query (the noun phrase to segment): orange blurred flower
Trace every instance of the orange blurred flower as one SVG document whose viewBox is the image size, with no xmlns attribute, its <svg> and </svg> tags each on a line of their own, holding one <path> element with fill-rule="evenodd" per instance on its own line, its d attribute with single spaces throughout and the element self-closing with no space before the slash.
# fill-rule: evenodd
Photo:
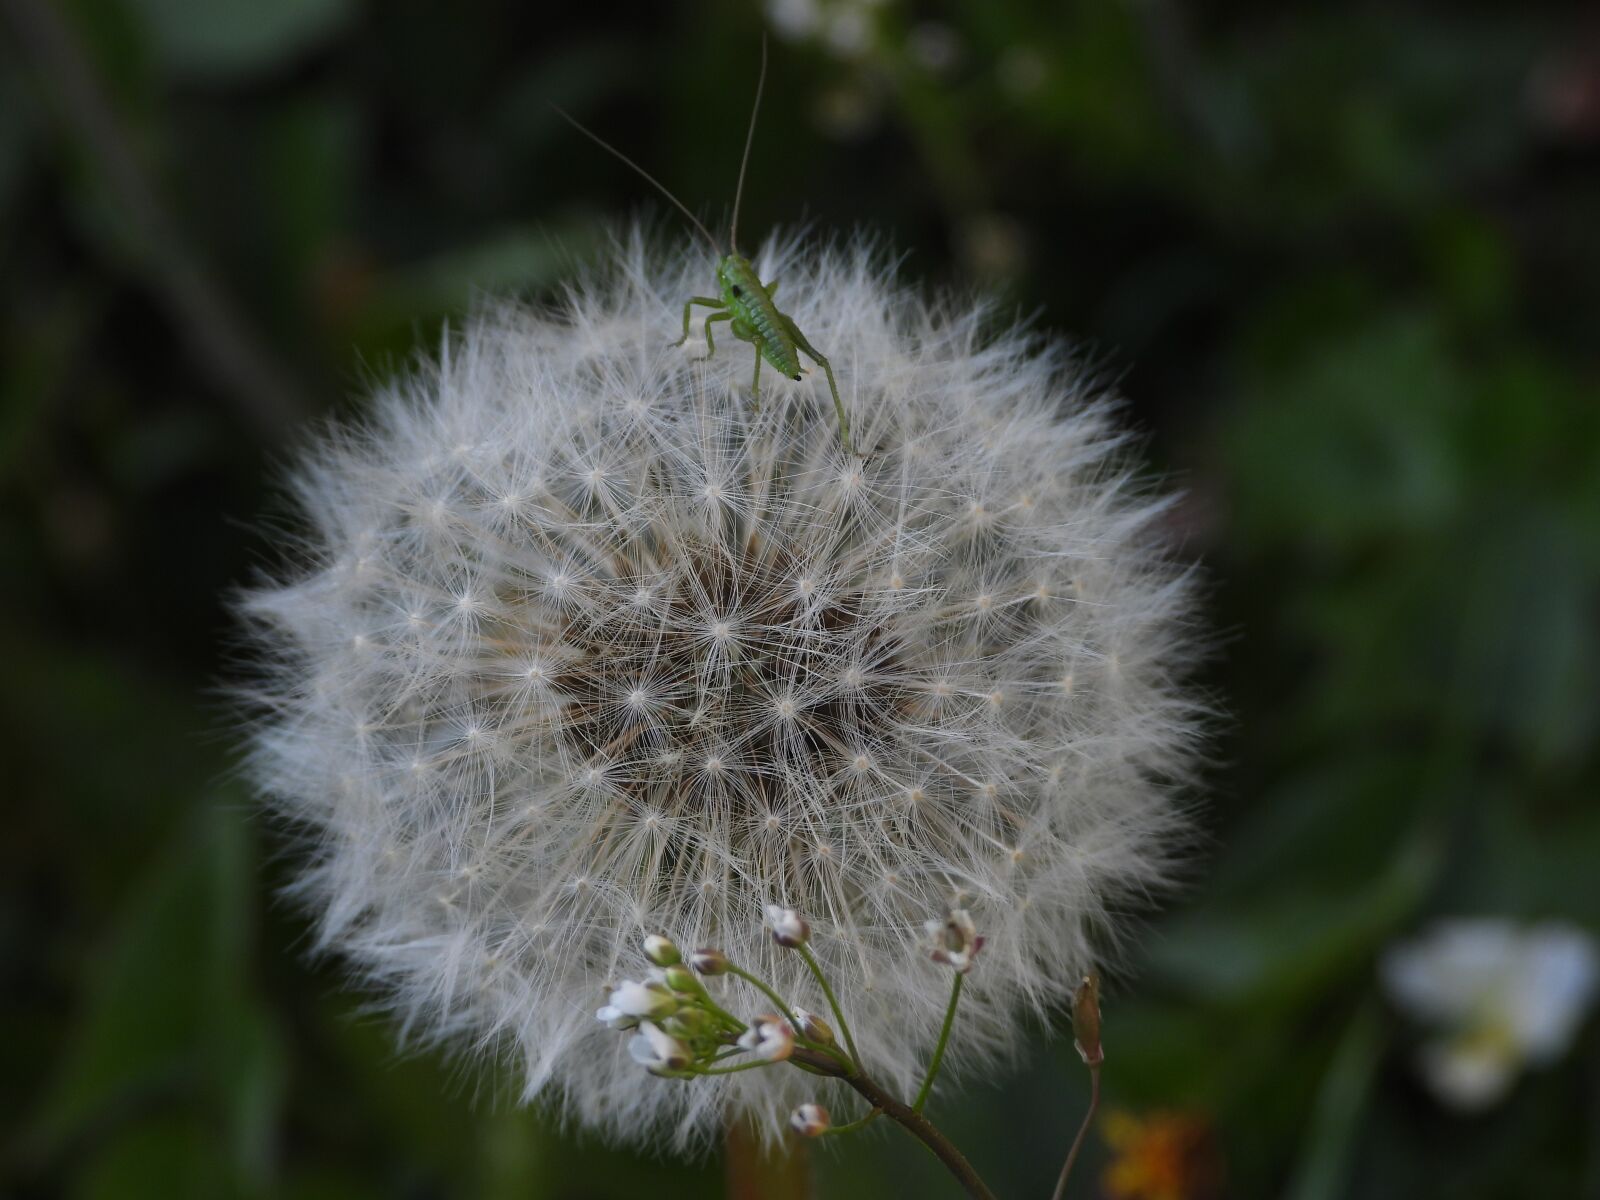
<svg viewBox="0 0 1600 1200">
<path fill-rule="evenodd" d="M 1114 1155 L 1100 1177 L 1105 1195 L 1113 1200 L 1210 1200 L 1219 1194 L 1222 1176 L 1221 1162 L 1208 1118 L 1194 1112 L 1158 1111 L 1142 1117 L 1123 1111 L 1112 1111 L 1101 1123 L 1101 1134 Z"/>
</svg>

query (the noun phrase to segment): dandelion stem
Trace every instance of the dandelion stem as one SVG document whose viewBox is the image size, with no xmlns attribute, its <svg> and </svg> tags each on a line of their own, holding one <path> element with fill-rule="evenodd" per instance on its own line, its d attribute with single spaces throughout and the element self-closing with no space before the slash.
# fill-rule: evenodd
<svg viewBox="0 0 1600 1200">
<path fill-rule="evenodd" d="M 815 1051 L 797 1047 L 789 1061 L 810 1066 L 824 1074 L 840 1077 L 877 1110 L 900 1125 L 932 1152 L 961 1185 L 972 1200 L 996 1200 L 995 1196 L 968 1161 L 948 1138 L 922 1114 L 890 1095 L 882 1086 L 858 1069 L 852 1073 Z"/>
<path fill-rule="evenodd" d="M 1091 1082 L 1091 1093 L 1089 1106 L 1064 1163 L 1051 1200 L 1063 1200 L 1068 1179 L 1098 1108 L 1100 1093 L 1100 1078 L 1101 1072 L 1099 1064 L 1089 1066 Z"/>
<path fill-rule="evenodd" d="M 850 1028 L 832 989 L 814 956 L 807 945 L 802 944 L 798 948 L 800 954 L 824 993 L 833 1015 L 838 1022 L 851 1058 L 859 1069 L 861 1062 Z"/>
<path fill-rule="evenodd" d="M 916 1112 L 921 1113 L 930 1094 L 941 1065 L 949 1040 L 960 997 L 965 975 L 955 971 L 950 996 L 938 1041 L 921 1088 L 912 1106 Z"/>
</svg>

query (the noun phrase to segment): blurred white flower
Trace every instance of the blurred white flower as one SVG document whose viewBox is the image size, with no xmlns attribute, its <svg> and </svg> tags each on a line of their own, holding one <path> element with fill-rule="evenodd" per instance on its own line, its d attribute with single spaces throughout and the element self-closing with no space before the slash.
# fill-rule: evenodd
<svg viewBox="0 0 1600 1200">
<path fill-rule="evenodd" d="M 805 1072 L 751 1071 L 656 1088 L 593 1016 L 597 988 L 625 975 L 647 933 L 718 950 L 799 1003 L 822 1004 L 805 962 L 762 929 L 762 904 L 777 896 L 806 916 L 818 957 L 885 1086 L 914 1091 L 939 1028 L 949 988 L 920 942 L 929 915 L 968 908 L 989 939 L 965 1000 L 956 1059 L 993 1062 L 1020 1033 L 1019 1011 L 1060 1002 L 1103 946 L 1127 934 L 1120 912 L 1164 885 L 1184 824 L 1171 801 L 1191 763 L 1199 710 L 1178 682 L 1192 653 L 1187 576 L 1164 556 L 1158 524 L 1167 506 L 1132 469 L 1112 401 L 1064 348 L 978 307 L 911 292 L 870 248 L 772 242 L 753 258 L 801 329 L 832 359 L 863 457 L 846 456 L 821 372 L 796 382 L 765 373 L 759 408 L 750 402 L 751 346 L 726 338 L 710 360 L 675 349 L 684 298 L 704 290 L 715 265 L 702 250 L 654 255 L 635 237 L 601 278 L 578 286 L 556 310 L 489 306 L 424 363 L 381 389 L 365 422 L 324 436 L 295 480 L 305 528 L 286 576 L 246 597 L 262 658 L 251 773 L 304 848 L 299 894 L 318 916 L 320 940 L 386 991 L 410 1033 L 508 1053 L 527 1091 L 559 1093 L 581 1119 L 624 1137 L 703 1137 L 741 1108 L 777 1137 L 797 1103 L 822 1098 Z M 671 999 L 644 982 L 613 991 L 603 1023 L 654 1020 Z M 733 1003 L 745 985 L 726 974 L 715 985 Z M 712 977 L 722 960 L 696 952 L 694 968 Z"/>
<path fill-rule="evenodd" d="M 864 52 L 871 44 L 873 28 L 869 14 L 854 3 L 836 3 L 829 8 L 823 39 L 831 51 L 841 57 L 854 57 Z"/>
<path fill-rule="evenodd" d="M 948 72 L 958 64 L 962 56 L 963 46 L 959 35 L 954 28 L 943 22 L 930 20 L 918 22 L 907 35 L 907 48 L 912 57 L 930 72 L 937 74 Z"/>
<path fill-rule="evenodd" d="M 1483 1109 L 1504 1096 L 1524 1066 L 1547 1063 L 1559 1057 L 1570 1044 L 1600 981 L 1600 960 L 1593 937 L 1570 925 L 1552 921 L 1527 928 L 1499 917 L 1444 920 L 1419 939 L 1389 948 L 1381 963 L 1382 978 L 1397 1004 L 1419 1020 L 1442 1028 L 1420 1048 L 1419 1063 L 1424 1078 L 1440 1099 L 1463 1110 Z"/>
</svg>

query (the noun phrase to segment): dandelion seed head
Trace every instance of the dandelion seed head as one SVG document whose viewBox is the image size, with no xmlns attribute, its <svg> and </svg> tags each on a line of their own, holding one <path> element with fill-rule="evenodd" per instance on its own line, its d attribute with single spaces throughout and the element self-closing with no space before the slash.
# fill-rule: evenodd
<svg viewBox="0 0 1600 1200">
<path fill-rule="evenodd" d="M 1084 971 L 1128 934 L 1121 912 L 1166 884 L 1184 828 L 1174 799 L 1192 767 L 1201 711 L 1182 683 L 1193 654 L 1187 575 L 1164 554 L 1157 531 L 1165 503 L 1131 469 L 1113 404 L 1061 346 L 1023 330 L 998 331 L 985 308 L 924 298 L 899 285 L 871 248 L 770 242 L 755 259 L 763 278 L 783 277 L 785 311 L 832 360 L 860 456 L 845 454 L 823 373 L 749 392 L 751 347 L 730 341 L 705 361 L 668 345 L 682 302 L 713 274 L 704 254 L 660 255 L 636 237 L 553 312 L 490 305 L 449 338 L 439 355 L 380 387 L 365 421 L 325 435 L 293 480 L 306 528 L 293 570 L 243 598 L 261 661 L 250 768 L 260 792 L 306 843 L 297 891 L 315 917 L 319 944 L 353 964 L 419 1038 L 496 1052 L 526 1097 L 558 1095 L 578 1119 L 620 1138 L 712 1136 L 732 1105 L 776 1137 L 823 1081 L 785 1067 L 694 1081 L 649 1079 L 594 1015 L 614 981 L 635 972 L 643 934 L 719 949 L 805 1005 L 823 1004 L 799 956 L 776 945 L 760 919 L 766 905 L 798 911 L 883 1084 L 911 1095 L 938 1032 L 948 985 L 924 947 L 925 923 L 965 909 L 986 940 L 968 982 L 950 1070 L 994 1062 L 1018 1044 L 1020 1013 L 1063 1003 Z M 645 1023 L 630 1053 L 659 1066 L 679 1053 Z M 719 998 L 743 1010 L 757 1000 L 730 975 L 711 981 Z"/>
</svg>

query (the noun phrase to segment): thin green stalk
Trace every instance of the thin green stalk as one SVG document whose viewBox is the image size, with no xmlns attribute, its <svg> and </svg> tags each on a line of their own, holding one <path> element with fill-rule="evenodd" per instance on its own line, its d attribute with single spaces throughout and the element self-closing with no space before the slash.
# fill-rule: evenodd
<svg viewBox="0 0 1600 1200">
<path fill-rule="evenodd" d="M 1075 1163 L 1098 1109 L 1100 1096 L 1100 1065 L 1094 1064 L 1089 1067 L 1091 1079 L 1091 1096 L 1089 1105 L 1060 1173 L 1053 1195 L 1052 1200 L 1064 1200 L 1067 1183 Z"/>
<path fill-rule="evenodd" d="M 733 1029 L 743 1031 L 746 1027 L 746 1023 L 716 1004 L 703 988 L 700 998 L 701 1005 Z"/>
<path fill-rule="evenodd" d="M 938 1041 L 925 1078 L 918 1094 L 912 1105 L 914 1111 L 921 1113 L 930 1094 L 941 1065 L 950 1037 L 965 977 L 962 972 L 955 972 L 950 996 Z"/>
<path fill-rule="evenodd" d="M 758 989 L 770 999 L 790 1026 L 798 1044 L 828 1055 L 850 1070 L 856 1069 L 856 1064 L 835 1048 L 802 1036 L 800 1022 L 786 1003 L 773 988 L 758 977 L 731 963 L 727 967 L 729 973 L 736 975 Z"/>
<path fill-rule="evenodd" d="M 807 1050 L 797 1048 L 790 1061 L 805 1062 L 825 1074 L 836 1075 L 884 1115 L 899 1124 L 935 1155 L 961 1184 L 971 1200 L 996 1200 L 971 1165 L 949 1139 L 923 1115 L 897 1100 L 863 1071 L 855 1070 L 848 1074 L 838 1070 L 832 1061 Z"/>
<path fill-rule="evenodd" d="M 772 1001 L 780 1013 L 789 1023 L 797 1033 L 801 1026 L 786 1003 L 771 986 L 757 976 L 729 962 L 727 970 L 758 989 Z"/>
<path fill-rule="evenodd" d="M 704 1075 L 725 1075 L 743 1071 L 778 1065 L 776 1061 L 758 1059 L 729 1067 L 711 1067 L 699 1069 L 695 1074 Z"/>
<path fill-rule="evenodd" d="M 822 989 L 831 1011 L 839 1025 L 851 1058 L 859 1069 L 862 1060 L 856 1047 L 851 1030 L 832 989 L 815 958 L 807 945 L 801 944 L 798 948 L 799 953 Z"/>
<path fill-rule="evenodd" d="M 818 1136 L 828 1136 L 854 1132 L 866 1126 L 883 1114 L 883 1110 L 879 1108 L 872 1108 L 866 1116 L 846 1124 L 830 1127 L 822 1131 Z"/>
</svg>

